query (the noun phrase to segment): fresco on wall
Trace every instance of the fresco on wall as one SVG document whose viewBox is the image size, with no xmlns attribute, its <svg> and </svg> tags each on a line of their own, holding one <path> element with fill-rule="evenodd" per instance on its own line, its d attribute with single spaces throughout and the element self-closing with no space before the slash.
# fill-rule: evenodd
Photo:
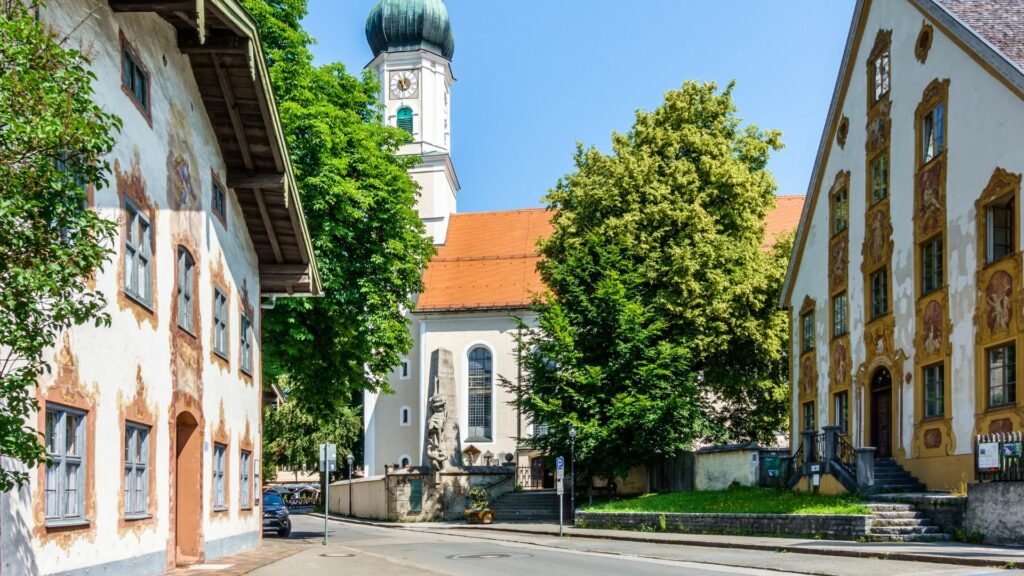
<svg viewBox="0 0 1024 576">
<path fill-rule="evenodd" d="M 999 271 L 992 276 L 985 291 L 986 300 L 988 305 L 987 324 L 990 332 L 994 332 L 1007 330 L 1012 317 L 1011 305 L 1012 285 L 1012 279 L 1006 271 Z"/>
</svg>

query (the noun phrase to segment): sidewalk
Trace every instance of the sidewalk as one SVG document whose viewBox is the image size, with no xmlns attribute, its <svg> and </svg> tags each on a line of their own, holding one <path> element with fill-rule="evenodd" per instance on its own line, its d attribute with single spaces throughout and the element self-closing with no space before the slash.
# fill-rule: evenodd
<svg viewBox="0 0 1024 576">
<path fill-rule="evenodd" d="M 945 542 L 927 543 L 867 543 L 837 540 L 815 540 L 758 536 L 742 536 L 658 533 L 566 527 L 565 534 L 570 537 L 604 539 L 689 546 L 728 548 L 864 558 L 941 563 L 971 566 L 1005 567 L 1010 565 L 1024 569 L 1024 548 L 998 547 Z M 445 523 L 400 526 L 407 529 L 422 528 L 452 532 L 463 531 L 483 531 L 558 536 L 558 525 L 542 524 L 513 524 L 472 525 Z"/>
<path fill-rule="evenodd" d="M 944 542 L 928 543 L 887 543 L 746 536 L 659 533 L 566 527 L 565 535 L 571 537 L 715 548 L 726 548 L 859 558 L 866 558 L 1004 568 L 1010 566 L 1024 569 L 1024 548 L 989 546 Z M 470 525 L 459 522 L 404 523 L 382 522 L 333 517 L 330 520 L 398 529 L 435 532 L 460 533 L 482 532 L 520 534 L 539 536 L 557 536 L 559 532 L 558 524 L 523 524 L 509 523 L 486 525 Z"/>
</svg>

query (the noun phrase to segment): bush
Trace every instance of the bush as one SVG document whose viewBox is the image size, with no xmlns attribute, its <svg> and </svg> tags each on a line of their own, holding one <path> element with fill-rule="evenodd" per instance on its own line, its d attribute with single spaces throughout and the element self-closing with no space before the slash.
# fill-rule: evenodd
<svg viewBox="0 0 1024 576">
<path fill-rule="evenodd" d="M 470 510 L 486 510 L 489 506 L 489 497 L 487 491 L 481 487 L 474 487 L 469 491 L 470 505 Z"/>
</svg>

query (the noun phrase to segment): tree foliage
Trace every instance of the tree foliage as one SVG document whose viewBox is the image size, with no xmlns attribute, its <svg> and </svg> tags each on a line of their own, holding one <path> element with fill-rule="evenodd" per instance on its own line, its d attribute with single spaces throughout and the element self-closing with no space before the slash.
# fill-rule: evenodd
<svg viewBox="0 0 1024 576">
<path fill-rule="evenodd" d="M 52 369 L 44 355 L 62 331 L 83 323 L 109 324 L 104 298 L 89 281 L 110 254 L 116 225 L 88 208 L 86 182 L 98 189 L 105 187 L 110 169 L 106 160 L 121 122 L 92 102 L 94 77 L 85 54 L 67 47 L 50 31 L 44 28 L 19 1 L 0 6 L 0 255 L 0 454 L 30 466 L 43 461 L 44 455 L 38 435 L 27 419 L 38 409 L 32 390 L 39 377 Z M 24 484 L 28 475 L 17 470 L 0 469 L 0 492 Z"/>
<path fill-rule="evenodd" d="M 357 411 L 349 407 L 343 408 L 331 419 L 318 420 L 293 401 L 289 400 L 278 406 L 268 406 L 264 408 L 263 455 L 264 480 L 273 479 L 278 467 L 288 467 L 304 470 L 317 470 L 319 462 L 319 445 L 325 443 L 337 444 L 339 462 L 346 456 L 353 453 L 353 447 L 361 432 L 361 420 Z"/>
<path fill-rule="evenodd" d="M 688 449 L 697 440 L 766 439 L 785 425 L 787 317 L 776 306 L 791 243 L 782 242 L 774 252 L 762 249 L 765 217 L 774 205 L 775 182 L 765 166 L 772 151 L 781 148 L 780 133 L 742 125 L 732 98 L 732 84 L 720 91 L 715 84 L 688 83 L 666 94 L 664 103 L 652 112 L 637 111 L 633 128 L 626 134 L 613 134 L 611 154 L 577 146 L 575 169 L 545 197 L 553 212 L 554 232 L 542 246 L 539 270 L 551 294 L 538 306 L 539 326 L 522 343 L 526 378 L 516 391 L 522 409 L 550 431 L 532 442 L 549 453 L 569 453 L 568 424 L 577 426 L 576 453 L 585 469 L 605 476 L 624 475 L 630 466 Z"/>
<path fill-rule="evenodd" d="M 401 130 L 383 125 L 379 101 L 380 82 L 370 72 L 356 79 L 339 63 L 314 66 L 308 46 L 313 42 L 300 25 L 306 11 L 306 0 L 244 0 L 245 6 L 258 23 L 315 252 L 322 274 L 324 297 L 287 300 L 265 315 L 263 323 L 266 381 L 284 375 L 292 387 L 292 399 L 312 414 L 332 419 L 363 390 L 386 388 L 386 377 L 412 343 L 403 309 L 413 308 L 411 295 L 421 290 L 421 272 L 433 250 L 415 208 L 418 190 L 407 171 L 415 160 L 394 155 L 409 136 Z"/>
</svg>

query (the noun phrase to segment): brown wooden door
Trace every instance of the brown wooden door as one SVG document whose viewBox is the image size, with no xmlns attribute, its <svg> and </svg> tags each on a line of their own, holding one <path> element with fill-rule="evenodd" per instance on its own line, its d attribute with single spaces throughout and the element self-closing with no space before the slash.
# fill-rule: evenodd
<svg viewBox="0 0 1024 576">
<path fill-rule="evenodd" d="M 891 388 L 873 391 L 872 406 L 872 445 L 877 448 L 876 456 L 886 458 L 892 456 L 891 412 L 892 398 Z"/>
</svg>

